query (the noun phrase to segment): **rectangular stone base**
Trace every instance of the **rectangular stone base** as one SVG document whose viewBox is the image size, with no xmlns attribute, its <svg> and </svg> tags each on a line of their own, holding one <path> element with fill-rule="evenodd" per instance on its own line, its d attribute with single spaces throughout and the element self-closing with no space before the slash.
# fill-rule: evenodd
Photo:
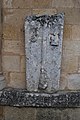
<svg viewBox="0 0 80 120">
<path fill-rule="evenodd" d="M 61 108 L 76 107 L 80 107 L 80 92 L 75 92 L 59 93 L 49 94 L 45 93 L 41 93 L 29 92 L 26 90 L 15 89 L 9 88 L 10 89 L 5 89 L 1 91 L 0 92 L 0 105 L 12 106 L 19 107 L 46 107 Z"/>
</svg>

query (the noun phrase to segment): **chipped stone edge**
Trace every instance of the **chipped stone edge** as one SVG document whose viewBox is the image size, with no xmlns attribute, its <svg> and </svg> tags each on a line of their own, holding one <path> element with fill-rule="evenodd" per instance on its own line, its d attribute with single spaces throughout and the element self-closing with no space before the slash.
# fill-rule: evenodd
<svg viewBox="0 0 80 120">
<path fill-rule="evenodd" d="M 65 92 L 61 93 L 60 92 L 58 93 L 44 93 L 28 92 L 27 90 L 19 89 L 8 88 L 6 89 L 2 89 L 4 90 L 0 91 L 0 105 L 2 106 L 6 106 L 21 107 L 44 107 L 59 108 L 75 108 L 80 107 L 80 91 L 72 92 L 67 92 L 63 93 Z"/>
</svg>

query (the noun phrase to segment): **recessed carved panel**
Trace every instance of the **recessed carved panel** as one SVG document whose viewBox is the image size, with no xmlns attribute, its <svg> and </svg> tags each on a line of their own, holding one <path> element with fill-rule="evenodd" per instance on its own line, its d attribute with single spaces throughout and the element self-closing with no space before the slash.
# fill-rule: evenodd
<svg viewBox="0 0 80 120">
<path fill-rule="evenodd" d="M 62 12 L 61 14 L 51 15 L 33 16 L 29 16 L 26 18 L 25 25 L 25 42 L 26 60 L 26 71 L 27 89 L 30 91 L 39 91 L 41 90 L 50 92 L 56 89 L 56 91 L 59 87 L 60 74 L 61 62 L 62 47 L 63 29 L 64 19 L 64 15 Z"/>
</svg>

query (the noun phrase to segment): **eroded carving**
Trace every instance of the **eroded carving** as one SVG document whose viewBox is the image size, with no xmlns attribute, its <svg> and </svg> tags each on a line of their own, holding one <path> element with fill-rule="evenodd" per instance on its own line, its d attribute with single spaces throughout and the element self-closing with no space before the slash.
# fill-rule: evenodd
<svg viewBox="0 0 80 120">
<path fill-rule="evenodd" d="M 26 62 L 26 73 L 27 85 L 27 89 L 30 91 L 34 91 L 43 90 L 50 91 L 56 89 L 58 89 L 59 85 L 60 75 L 61 57 L 62 49 L 62 45 L 63 29 L 64 19 L 64 15 L 62 12 L 61 14 L 51 15 L 52 16 L 47 15 L 37 16 L 29 16 L 26 18 L 25 25 L 25 45 L 26 57 L 30 59 L 27 59 Z"/>
</svg>

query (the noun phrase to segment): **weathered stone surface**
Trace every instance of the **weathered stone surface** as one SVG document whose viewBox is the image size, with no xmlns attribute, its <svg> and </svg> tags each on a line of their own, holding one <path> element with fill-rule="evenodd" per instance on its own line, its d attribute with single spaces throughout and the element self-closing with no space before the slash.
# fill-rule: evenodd
<svg viewBox="0 0 80 120">
<path fill-rule="evenodd" d="M 52 0 L 33 0 L 33 7 L 36 8 L 51 8 L 52 4 Z"/>
<path fill-rule="evenodd" d="M 20 72 L 20 56 L 16 55 L 12 56 L 13 55 L 9 56 L 11 55 L 6 55 L 2 57 L 3 62 L 2 60 L 3 68 L 3 70 L 6 71 L 11 71 Z"/>
<path fill-rule="evenodd" d="M 5 79 L 3 75 L 0 75 L 0 90 L 1 90 L 6 87 L 6 83 Z"/>
<path fill-rule="evenodd" d="M 63 40 L 65 40 L 68 41 L 66 40 L 71 41 L 72 39 L 72 25 L 64 25 L 64 29 Z"/>
<path fill-rule="evenodd" d="M 26 87 L 25 83 L 26 85 L 25 80 L 25 73 L 19 72 L 21 73 L 13 72 L 14 73 L 11 72 L 9 76 L 10 80 L 8 84 L 8 86 L 12 87 L 13 88 L 20 88 L 25 89 L 26 88 L 25 85 Z"/>
<path fill-rule="evenodd" d="M 36 92 L 32 93 L 27 91 L 28 90 L 12 89 L 5 89 L 2 91 L 0 91 L 0 105 L 16 106 L 17 107 L 31 107 L 29 106 L 34 107 L 47 107 L 60 108 L 75 107 L 73 108 L 78 107 L 80 107 L 80 92 L 74 92 L 58 93 L 53 93 L 55 94 L 49 93 L 51 94 L 47 93 L 34 93 Z"/>
<path fill-rule="evenodd" d="M 57 10 L 53 8 L 54 9 L 33 9 L 32 14 L 35 15 L 43 15 L 45 14 L 48 15 L 46 14 L 51 15 L 55 15 L 57 12 Z"/>
<path fill-rule="evenodd" d="M 80 9 L 78 8 L 67 8 L 57 7 L 57 11 L 60 13 L 61 12 L 65 13 L 65 24 L 70 25 L 75 25 L 73 24 L 77 25 L 80 25 Z M 57 1 L 56 0 L 56 2 L 57 2 Z"/>
<path fill-rule="evenodd" d="M 80 25 L 73 25 L 72 28 L 72 40 L 80 40 Z"/>
<path fill-rule="evenodd" d="M 22 109 L 13 107 L 6 106 L 5 108 L 4 106 L 4 112 L 5 120 L 36 120 L 36 108 L 20 108 Z"/>
<path fill-rule="evenodd" d="M 19 2 L 16 1 L 18 0 L 3 0 L 3 8 L 32 8 L 33 4 L 33 0 L 19 0 Z"/>
<path fill-rule="evenodd" d="M 3 38 L 6 40 L 14 40 L 12 41 L 17 40 L 23 40 L 24 38 L 24 32 L 23 34 L 24 29 L 23 28 L 24 20 L 26 17 L 26 15 L 31 15 L 31 10 L 27 9 L 3 9 L 3 17 L 4 15 L 3 24 Z"/>
<path fill-rule="evenodd" d="M 74 6 L 74 8 L 80 8 L 80 0 L 73 0 Z"/>
<path fill-rule="evenodd" d="M 70 108 L 65 109 L 63 108 L 64 109 L 60 108 L 62 109 L 48 108 L 43 109 L 45 108 L 36 108 L 38 109 L 34 108 L 22 108 L 10 107 L 6 106 L 5 108 L 4 106 L 4 114 L 5 120 L 80 120 L 80 108 L 74 108 L 76 109 Z M 0 120 L 4 120 L 2 119 L 0 119 Z"/>
<path fill-rule="evenodd" d="M 38 108 L 37 111 L 37 115 L 36 119 L 39 120 L 80 120 L 80 114 L 79 116 L 80 112 L 80 108 L 77 108 L 73 109 L 72 108 L 64 109 L 65 108 L 61 109 L 63 108 L 59 109 L 47 108 L 43 109 L 45 108 Z"/>
<path fill-rule="evenodd" d="M 21 42 L 19 41 L 14 41 L 8 40 L 4 40 L 3 43 L 3 52 L 6 52 L 4 53 L 8 52 L 9 53 L 20 54 L 21 50 L 20 52 L 21 44 Z"/>
<path fill-rule="evenodd" d="M 68 89 L 73 90 L 80 90 L 80 74 L 68 74 L 70 75 L 66 75 L 68 76 L 66 77 L 68 82 Z"/>
<path fill-rule="evenodd" d="M 73 8 L 74 6 L 73 0 L 52 0 L 52 7 L 56 7 L 69 8 Z"/>
<path fill-rule="evenodd" d="M 30 91 L 46 90 L 49 91 L 60 88 L 59 87 L 60 73 L 61 62 L 62 44 L 63 30 L 64 18 L 64 14 L 62 13 L 54 15 L 47 16 L 49 15 L 35 16 L 29 16 L 26 18 L 25 25 L 25 42 L 26 60 L 26 70 L 27 88 Z"/>
</svg>

